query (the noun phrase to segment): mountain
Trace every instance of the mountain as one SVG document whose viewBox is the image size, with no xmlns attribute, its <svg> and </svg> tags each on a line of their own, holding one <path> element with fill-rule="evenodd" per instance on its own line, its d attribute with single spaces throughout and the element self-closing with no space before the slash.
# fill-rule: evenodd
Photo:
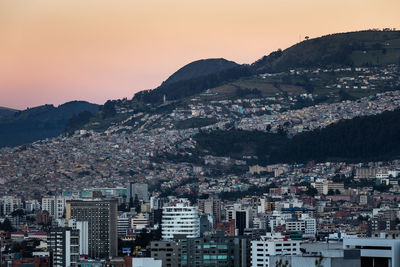
<svg viewBox="0 0 400 267">
<path fill-rule="evenodd" d="M 158 87 L 152 90 L 146 90 L 136 93 L 133 100 L 140 102 L 157 104 L 161 104 L 165 95 L 168 101 L 177 100 L 197 94 L 214 87 L 219 86 L 228 81 L 234 80 L 238 78 L 251 75 L 251 72 L 248 66 L 240 65 L 224 59 L 209 59 L 205 60 L 200 60 L 189 64 L 179 70 Z"/>
<path fill-rule="evenodd" d="M 311 68 L 371 66 L 385 66 L 391 64 L 400 64 L 400 31 L 390 30 L 368 30 L 364 31 L 332 34 L 302 41 L 284 50 L 277 50 L 249 65 L 241 65 L 222 59 L 199 60 L 189 64 L 176 72 L 161 85 L 155 89 L 142 91 L 135 94 L 134 100 L 145 103 L 161 104 L 164 96 L 169 100 L 178 100 L 196 95 L 209 89 L 225 85 L 253 75 L 265 73 L 276 73 L 297 68 Z"/>
<path fill-rule="evenodd" d="M 13 109 L 4 107 L 0 107 L 0 121 L 3 118 L 13 115 L 14 113 L 18 111 L 18 110 Z"/>
<path fill-rule="evenodd" d="M 275 72 L 286 71 L 292 68 L 311 67 L 325 67 L 334 65 L 339 66 L 379 66 L 391 64 L 400 64 L 400 31 L 388 30 L 381 31 L 377 30 L 363 31 L 333 34 L 302 41 L 284 50 L 278 50 L 264 57 L 252 64 L 254 71 L 259 73 L 266 72 Z"/>
<path fill-rule="evenodd" d="M 98 109 L 98 105 L 82 101 L 72 101 L 56 107 L 52 105 L 45 105 L 27 109 L 22 111 L 17 111 L 11 116 L 4 117 L 0 119 L 0 147 L 20 145 L 38 140 L 56 136 L 64 132 L 68 122 L 71 117 L 85 111 L 96 113 Z"/>
<path fill-rule="evenodd" d="M 219 72 L 239 66 L 237 63 L 221 58 L 217 58 L 213 59 L 204 59 L 192 62 L 186 65 L 171 75 L 162 85 L 163 86 L 173 83 L 209 75 L 210 74 Z"/>
</svg>

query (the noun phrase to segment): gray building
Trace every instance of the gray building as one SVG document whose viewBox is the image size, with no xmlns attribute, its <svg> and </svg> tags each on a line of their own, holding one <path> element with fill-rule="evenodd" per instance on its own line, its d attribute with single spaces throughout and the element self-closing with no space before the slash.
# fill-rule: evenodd
<svg viewBox="0 0 400 267">
<path fill-rule="evenodd" d="M 151 242 L 151 257 L 157 259 L 162 260 L 164 267 L 181 266 L 179 267 L 198 266 L 222 266 L 243 267 L 250 266 L 249 243 L 248 239 L 241 237 L 227 237 L 221 232 L 211 233 L 199 238 L 181 238 L 171 241 L 157 241 Z"/>
<path fill-rule="evenodd" d="M 127 186 L 127 200 L 129 201 L 131 197 L 134 200 L 137 194 L 138 199 L 145 202 L 148 202 L 149 200 L 148 185 L 144 183 L 136 183 L 130 182 Z"/>
<path fill-rule="evenodd" d="M 219 199 L 214 198 L 211 198 L 207 199 L 199 199 L 198 202 L 198 206 L 200 211 L 206 214 L 212 215 L 214 217 L 215 223 L 219 223 L 221 220 L 221 200 Z"/>
<path fill-rule="evenodd" d="M 297 267 L 310 266 L 339 267 L 358 267 L 362 266 L 360 259 L 360 251 L 356 250 L 344 250 L 341 242 L 334 243 L 317 242 L 313 243 L 306 243 L 301 245 L 301 249 L 304 253 L 297 255 L 279 255 L 271 256 L 269 264 L 271 266 L 277 266 L 280 262 L 283 265 L 287 263 L 287 266 Z M 372 266 L 371 264 L 366 266 Z"/>
<path fill-rule="evenodd" d="M 116 256 L 118 251 L 117 242 L 117 200 L 91 200 L 87 201 L 75 200 L 67 201 L 67 220 L 71 218 L 80 221 L 88 221 L 88 253 L 89 257 L 97 259 L 98 258 L 102 258 L 100 259 Z"/>
<path fill-rule="evenodd" d="M 181 266 L 180 261 L 181 254 L 180 253 L 179 242 L 177 241 L 152 241 L 151 244 L 151 258 L 154 258 L 162 261 L 162 267 L 173 267 L 177 266 L 177 267 Z"/>
</svg>

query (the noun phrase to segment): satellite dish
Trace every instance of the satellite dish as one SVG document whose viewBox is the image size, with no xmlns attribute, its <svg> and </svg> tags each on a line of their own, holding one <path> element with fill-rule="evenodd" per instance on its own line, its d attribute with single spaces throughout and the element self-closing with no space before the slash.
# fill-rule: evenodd
<svg viewBox="0 0 400 267">
<path fill-rule="evenodd" d="M 305 36 L 305 40 L 308 40 L 309 38 L 309 36 Z"/>
</svg>

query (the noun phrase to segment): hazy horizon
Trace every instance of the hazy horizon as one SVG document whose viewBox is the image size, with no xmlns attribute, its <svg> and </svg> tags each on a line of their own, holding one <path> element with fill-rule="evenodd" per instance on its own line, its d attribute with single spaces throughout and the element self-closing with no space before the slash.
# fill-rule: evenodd
<svg viewBox="0 0 400 267">
<path fill-rule="evenodd" d="M 112 1 L 102 0 L 60 1 L 42 0 L 28 2 L 21 0 L 0 0 L 0 31 L 2 38 L 0 45 L 0 107 L 20 109 L 47 104 L 58 105 L 69 101 L 80 100 L 101 104 L 109 99 L 132 98 L 137 91 L 155 88 L 181 67 L 195 60 L 210 58 L 224 58 L 241 64 L 250 63 L 279 48 L 284 49 L 302 40 L 307 35 L 312 38 L 334 33 L 364 30 L 375 28 L 399 28 L 400 18 L 397 13 L 400 8 L 400 3 L 396 0 L 372 1 L 346 1 L 342 0 L 321 2 L 316 0 L 290 1 L 270 1 L 252 0 L 244 2 L 223 0 L 216 2 L 208 0 L 197 2 L 178 0 L 165 1 L 157 0 L 143 2 L 118 0 Z"/>
</svg>

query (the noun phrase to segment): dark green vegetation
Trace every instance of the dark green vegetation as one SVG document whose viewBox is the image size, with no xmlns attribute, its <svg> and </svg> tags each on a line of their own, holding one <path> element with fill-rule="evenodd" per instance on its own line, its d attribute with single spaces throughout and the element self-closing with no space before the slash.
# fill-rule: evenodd
<svg viewBox="0 0 400 267">
<path fill-rule="evenodd" d="M 92 112 L 88 111 L 84 111 L 80 113 L 73 115 L 68 121 L 67 127 L 66 130 L 67 133 L 72 134 L 75 130 L 82 129 L 88 122 L 89 124 L 90 119 L 94 117 L 94 115 Z"/>
<path fill-rule="evenodd" d="M 236 158 L 240 158 L 243 156 L 257 156 L 260 164 L 307 162 L 313 160 L 320 162 L 329 161 L 342 161 L 355 162 L 389 160 L 396 158 L 400 155 L 400 110 L 389 112 L 385 112 L 379 115 L 363 117 L 358 117 L 351 120 L 345 120 L 329 126 L 325 128 L 299 134 L 290 139 L 283 134 L 275 134 L 260 132 L 236 131 L 238 130 L 226 131 L 218 131 L 207 133 L 201 133 L 195 136 L 197 142 L 199 151 L 218 156 L 230 156 Z"/>
<path fill-rule="evenodd" d="M 202 76 L 206 76 L 210 74 L 219 72 L 235 67 L 240 66 L 236 63 L 222 58 L 216 59 L 207 59 L 195 61 L 186 65 L 177 71 L 168 78 L 162 85 L 171 84 L 180 81 L 188 80 Z"/>
<path fill-rule="evenodd" d="M 212 88 L 219 86 L 227 82 L 236 80 L 241 77 L 245 77 L 250 76 L 254 73 L 246 66 L 239 66 L 228 69 L 218 72 L 213 73 L 203 76 L 197 77 L 187 80 L 183 80 L 173 83 L 164 84 L 157 88 L 153 90 L 148 90 L 139 92 L 135 94 L 133 100 L 138 101 L 149 103 L 157 104 L 162 102 L 164 95 L 165 95 L 168 101 L 181 99 L 195 95 L 201 93 L 206 90 Z"/>
<path fill-rule="evenodd" d="M 0 230 L 7 232 L 11 232 L 11 231 L 15 230 L 12 226 L 12 225 L 9 219 L 7 217 L 2 224 L 0 221 Z"/>
<path fill-rule="evenodd" d="M 98 105 L 87 103 L 89 102 L 77 101 L 72 101 L 56 107 L 52 105 L 45 105 L 16 112 L 9 116 L 5 117 L 0 120 L 0 147 L 9 146 L 13 146 L 31 142 L 38 140 L 56 136 L 64 132 L 71 117 L 84 111 L 96 113 L 98 109 Z"/>
<path fill-rule="evenodd" d="M 364 31 L 334 34 L 304 41 L 286 49 L 273 52 L 250 65 L 239 65 L 222 59 L 198 61 L 192 63 L 182 68 L 159 87 L 153 90 L 141 91 L 134 96 L 134 100 L 147 103 L 161 103 L 164 95 L 170 100 L 177 100 L 198 94 L 206 90 L 225 85 L 253 75 L 267 72 L 275 73 L 297 68 L 306 68 L 319 67 L 323 68 L 336 67 L 373 66 L 382 66 L 390 64 L 400 64 L 400 31 L 387 31 L 370 30 Z M 241 89 L 259 89 L 264 95 L 268 95 L 264 88 L 246 86 Z M 300 87 L 311 93 L 313 89 L 308 83 L 303 83 Z M 271 85 L 270 89 L 276 90 L 281 88 Z M 290 85 L 294 83 L 283 82 Z"/>
</svg>

